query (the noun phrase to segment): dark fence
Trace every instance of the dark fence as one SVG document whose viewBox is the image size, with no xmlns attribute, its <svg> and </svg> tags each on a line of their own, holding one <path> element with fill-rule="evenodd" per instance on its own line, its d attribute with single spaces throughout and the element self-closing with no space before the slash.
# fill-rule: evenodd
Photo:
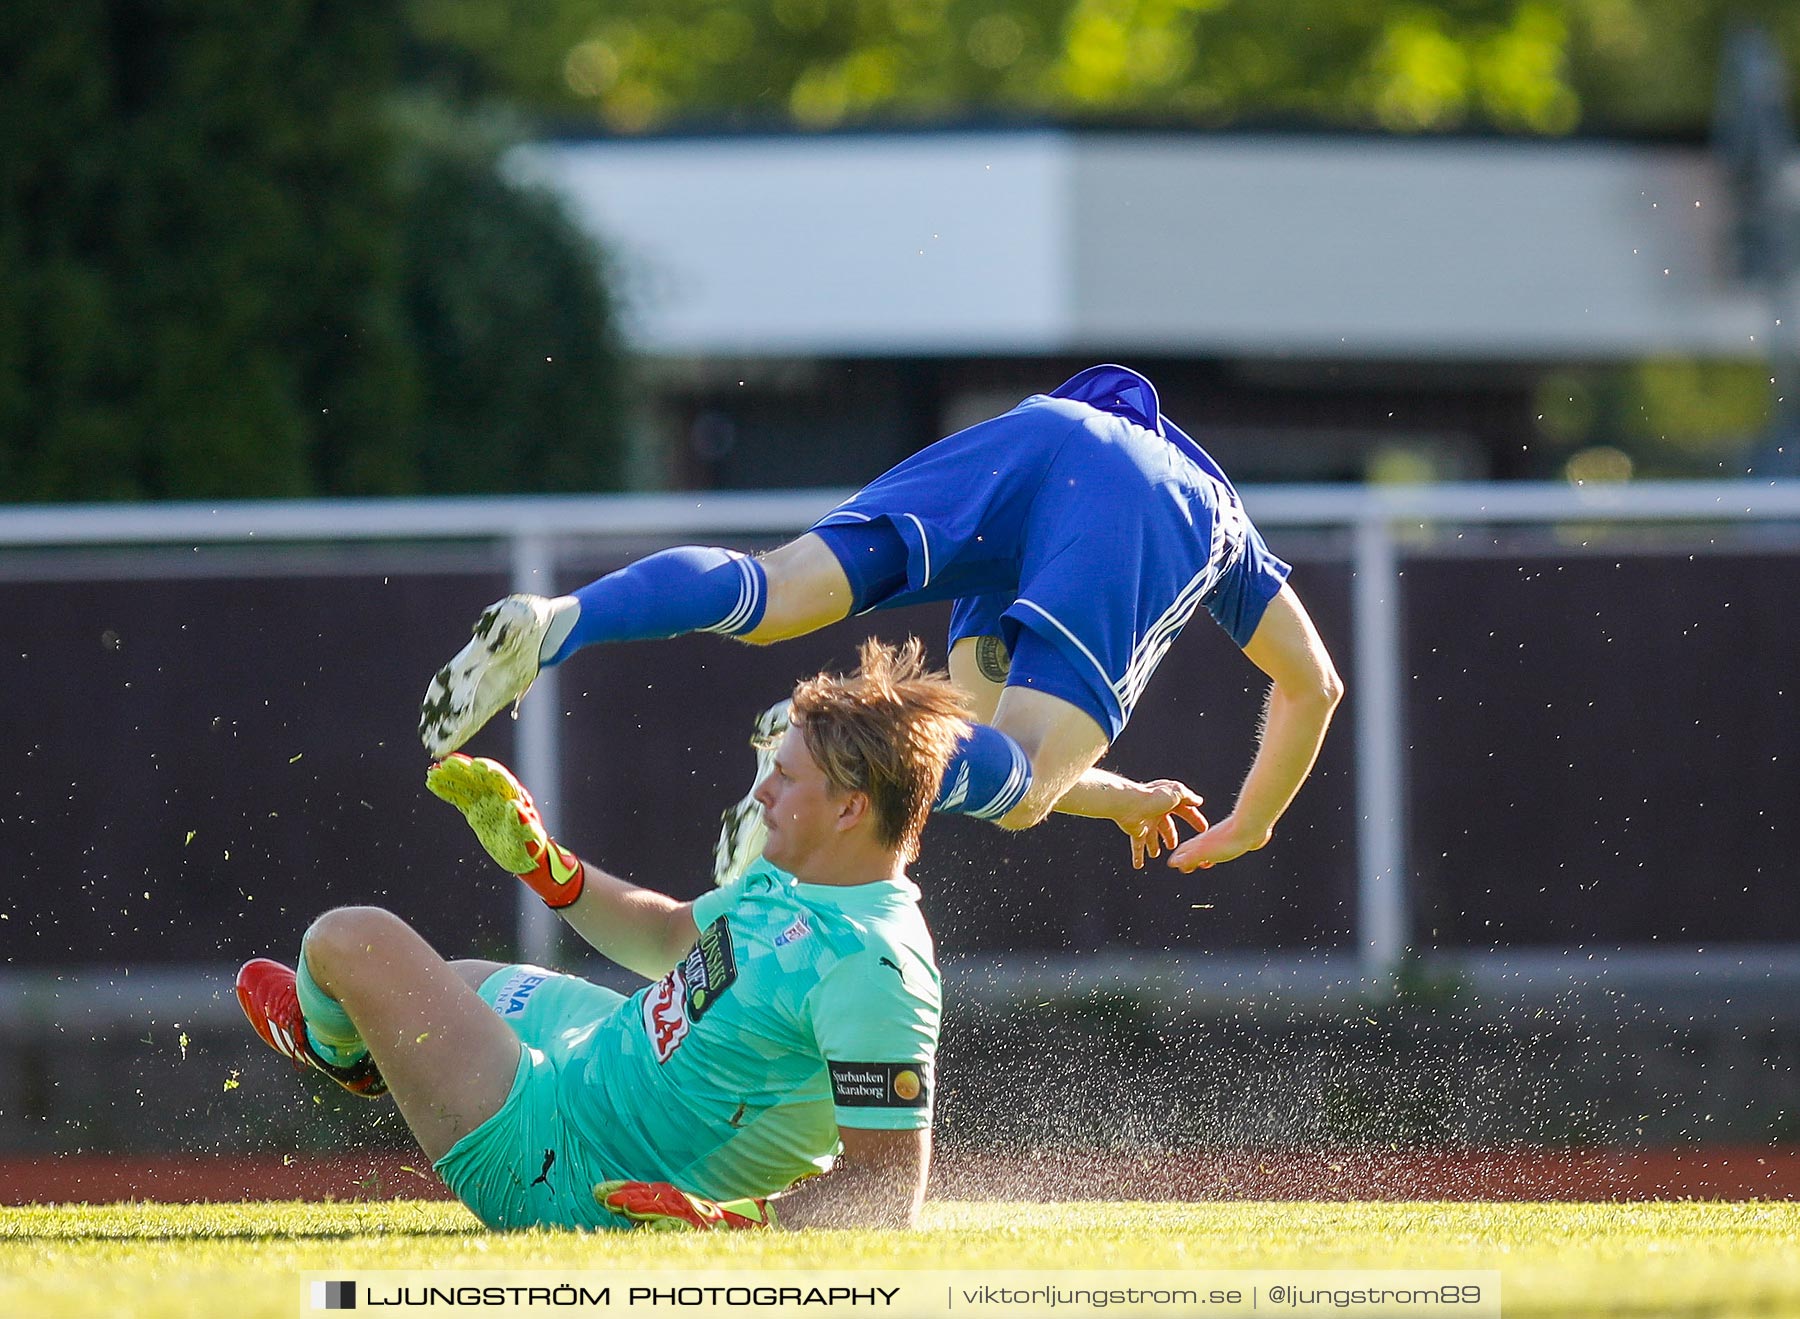
<svg viewBox="0 0 1800 1319">
<path fill-rule="evenodd" d="M 466 547 L 369 546 L 351 550 L 222 550 L 144 555 L 45 553 L 0 559 L 0 606 L 11 623 L 0 663 L 11 771 L 0 801 L 0 966 L 214 962 L 265 952 L 291 954 L 308 919 L 330 904 L 375 901 L 403 913 L 447 954 L 502 955 L 510 948 L 516 899 L 450 810 L 424 793 L 415 711 L 426 681 L 508 579 L 496 554 Z M 1800 555 L 1775 552 L 1603 554 L 1536 544 L 1475 554 L 1419 549 L 1404 560 L 1405 680 L 1415 939 L 1428 948 L 1590 944 L 1686 947 L 1800 939 L 1793 808 L 1800 786 L 1790 612 L 1800 592 Z M 1058 818 L 1023 836 L 955 820 L 933 823 L 917 871 L 942 951 L 1100 949 L 1289 950 L 1349 947 L 1357 877 L 1349 566 L 1326 549 L 1297 557 L 1295 579 L 1352 688 L 1318 768 L 1269 849 L 1208 873 L 1132 872 L 1125 838 L 1104 822 Z M 925 609 L 865 618 L 779 647 L 755 649 L 709 636 L 584 652 L 562 668 L 563 838 L 612 870 L 682 896 L 706 886 L 719 809 L 749 786 L 748 720 L 808 671 L 851 665 L 862 636 L 923 634 L 941 658 L 946 611 Z M 1133 777 L 1179 776 L 1225 810 L 1252 754 L 1264 683 L 1220 631 L 1198 618 L 1171 652 L 1107 765 Z M 576 585 L 649 547 L 638 543 L 563 561 L 563 585 Z M 508 758 L 512 729 L 502 717 L 469 750 Z"/>
<path fill-rule="evenodd" d="M 375 901 L 404 913 L 446 952 L 499 953 L 511 937 L 514 896 L 450 809 L 424 793 L 415 711 L 427 677 L 461 642 L 476 611 L 507 588 L 501 572 L 436 571 L 413 551 L 397 566 L 371 551 L 362 567 L 300 574 L 289 556 L 238 557 L 243 569 L 272 575 L 0 582 L 10 617 L 35 620 L 0 660 L 0 676 L 23 698 L 11 742 L 21 751 L 0 829 L 13 877 L 0 907 L 0 954 L 10 966 L 215 960 L 291 948 L 310 916 L 332 904 Z M 1354 906 L 1349 734 L 1339 733 L 1278 847 L 1206 879 L 1183 879 L 1158 866 L 1134 874 L 1125 837 L 1105 822 L 1057 818 L 1026 836 L 953 820 L 934 823 L 918 873 L 943 950 L 1139 946 L 1257 947 L 1343 943 Z M 754 763 L 746 741 L 752 716 L 810 671 L 852 666 L 862 636 L 923 634 L 941 655 L 947 609 L 923 609 L 865 619 L 778 647 L 754 648 L 708 636 L 584 652 L 561 669 L 565 777 L 560 835 L 612 870 L 686 897 L 707 885 L 720 808 L 747 790 Z M 1110 764 L 1128 775 L 1185 777 L 1216 802 L 1229 801 L 1250 754 L 1262 696 L 1254 669 L 1203 619 L 1170 657 Z M 1344 635 L 1347 579 L 1341 566 L 1305 567 L 1309 595 L 1329 635 Z M 474 740 L 471 752 L 508 757 L 512 726 L 502 717 Z M 579 584 L 622 558 L 572 562 L 566 584 Z"/>
<path fill-rule="evenodd" d="M 8 967 L 222 961 L 268 952 L 289 959 L 310 916 L 333 904 L 375 902 L 403 912 L 440 947 L 499 952 L 512 946 L 514 894 L 478 867 L 456 817 L 422 790 L 424 759 L 415 735 L 416 706 L 431 672 L 457 644 L 460 615 L 506 589 L 500 572 L 432 572 L 416 552 L 364 555 L 339 567 L 276 552 L 217 552 L 192 556 L 206 576 L 107 576 L 103 561 L 88 580 L 5 581 L 0 592 L 11 625 L 0 670 L 11 704 L 6 720 L 11 769 L 0 814 L 0 852 L 9 870 L 0 903 L 0 961 Z M 508 751 L 504 724 L 492 741 L 501 755 Z"/>
<path fill-rule="evenodd" d="M 1637 553 L 1533 550 L 1527 543 L 1499 557 L 1420 557 L 1406 566 L 1407 707 L 1416 935 L 1437 946 L 1630 945 L 1695 948 L 1725 943 L 1799 941 L 1800 676 L 1794 666 L 1800 554 L 1688 550 Z"/>
</svg>

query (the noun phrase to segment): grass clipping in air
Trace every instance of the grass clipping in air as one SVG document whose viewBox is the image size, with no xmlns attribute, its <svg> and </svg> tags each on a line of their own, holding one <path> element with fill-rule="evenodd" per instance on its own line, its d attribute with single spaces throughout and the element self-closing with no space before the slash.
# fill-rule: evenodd
<svg viewBox="0 0 1800 1319">
<path fill-rule="evenodd" d="M 604 1270 L 591 1281 L 620 1287 L 634 1270 L 1082 1269 L 1499 1269 L 1506 1315 L 1800 1314 L 1800 1205 L 1789 1203 L 1472 1204 L 1468 1203 L 931 1203 L 916 1233 L 489 1233 L 452 1202 L 399 1202 L 337 1204 L 278 1203 L 0 1208 L 0 1314 L 70 1319 L 75 1316 L 294 1316 L 303 1272 L 353 1276 L 357 1270 Z"/>
</svg>

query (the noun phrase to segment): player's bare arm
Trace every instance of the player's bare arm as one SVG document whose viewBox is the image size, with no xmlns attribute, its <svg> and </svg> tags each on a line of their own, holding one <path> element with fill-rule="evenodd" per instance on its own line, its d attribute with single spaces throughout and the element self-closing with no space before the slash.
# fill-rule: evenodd
<svg viewBox="0 0 1800 1319">
<path fill-rule="evenodd" d="M 1184 783 L 1170 778 L 1141 782 L 1095 767 L 1088 767 L 1043 814 L 1023 814 L 1016 822 L 1000 821 L 1002 828 L 1026 828 L 1037 823 L 1050 812 L 1112 821 L 1130 840 L 1134 868 L 1141 869 L 1146 858 L 1157 858 L 1165 848 L 1173 849 L 1179 841 L 1178 822 L 1184 822 L 1198 833 L 1209 826 L 1203 811 L 1203 799 Z"/>
<path fill-rule="evenodd" d="M 1145 784 L 1096 767 L 1095 763 L 1109 746 L 1104 731 L 1084 712 L 1054 696 L 1005 686 L 1004 648 L 996 636 L 963 637 L 952 648 L 949 665 L 952 680 L 970 696 L 975 718 L 995 725 L 1018 741 L 1033 761 L 1033 788 L 1016 809 L 998 822 L 1005 829 L 1031 828 L 1052 812 L 1113 821 L 1131 840 L 1134 869 L 1178 844 L 1177 822 L 1185 822 L 1197 831 L 1206 829 L 1202 798 L 1176 779 L 1159 779 Z"/>
<path fill-rule="evenodd" d="M 690 904 L 630 883 L 587 864 L 549 837 L 528 791 L 502 764 L 455 754 L 428 770 L 427 787 L 436 795 L 458 807 L 493 860 L 527 884 L 580 935 L 609 959 L 651 980 L 663 975 L 683 957 L 697 935 Z"/>
<path fill-rule="evenodd" d="M 605 957 L 648 979 L 658 979 L 685 956 L 699 933 L 691 914 L 692 904 L 630 883 L 584 862 L 587 877 L 581 897 L 557 913 L 580 936 Z"/>
<path fill-rule="evenodd" d="M 1319 635 L 1297 595 L 1286 585 L 1271 602 L 1244 653 L 1272 680 L 1258 750 L 1231 814 L 1171 852 L 1168 864 L 1185 872 L 1230 860 L 1267 844 L 1277 823 L 1310 773 L 1344 686 Z"/>
</svg>

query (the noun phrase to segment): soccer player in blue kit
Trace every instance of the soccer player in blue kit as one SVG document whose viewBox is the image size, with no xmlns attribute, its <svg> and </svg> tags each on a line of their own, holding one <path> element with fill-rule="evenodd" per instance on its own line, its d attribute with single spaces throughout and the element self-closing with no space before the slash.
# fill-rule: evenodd
<svg viewBox="0 0 1800 1319">
<path fill-rule="evenodd" d="M 470 642 L 430 683 L 421 712 L 420 737 L 434 758 L 462 745 L 486 720 L 521 697 L 540 670 L 591 644 L 711 631 L 762 644 L 802 635 L 858 612 L 953 599 L 949 666 L 952 679 L 971 696 L 978 723 L 956 752 L 933 806 L 1019 829 L 1039 823 L 1051 810 L 1112 820 L 1131 837 L 1134 865 L 1170 846 L 1169 864 L 1185 871 L 1226 861 L 1264 845 L 1311 769 L 1344 687 L 1288 576 L 1289 566 L 1270 552 L 1221 468 L 1162 413 L 1153 384 L 1128 368 L 1104 364 L 921 451 L 869 484 L 798 539 L 758 559 L 716 548 L 682 547 L 654 554 L 562 598 L 512 595 L 483 611 Z M 1096 768 L 1182 626 L 1203 605 L 1272 682 L 1258 748 L 1231 814 L 1208 827 L 1197 795 L 1174 779 L 1138 783 Z M 1178 819 L 1202 831 L 1177 846 Z"/>
<path fill-rule="evenodd" d="M 486 850 L 602 953 L 650 981 L 632 997 L 537 966 L 445 960 L 397 916 L 373 907 L 328 911 L 306 931 L 297 968 L 258 958 L 240 970 L 236 993 L 260 1037 L 299 1066 L 314 1067 L 360 1095 L 389 1094 L 448 1187 L 491 1228 L 912 1226 L 923 1200 L 928 1164 L 942 987 L 916 889 L 906 874 L 945 768 L 968 727 L 966 697 L 942 674 L 925 672 L 920 642 L 898 649 L 868 641 L 855 676 L 810 678 L 794 689 L 791 724 L 756 795 L 768 822 L 765 854 L 742 878 L 686 903 L 610 876 L 549 839 L 525 788 L 499 763 L 452 754 L 428 772 L 428 787 L 461 810 Z"/>
</svg>

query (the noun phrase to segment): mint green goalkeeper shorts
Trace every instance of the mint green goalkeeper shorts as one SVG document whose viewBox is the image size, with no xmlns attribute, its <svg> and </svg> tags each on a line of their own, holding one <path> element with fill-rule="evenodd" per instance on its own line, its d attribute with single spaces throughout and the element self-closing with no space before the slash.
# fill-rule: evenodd
<svg viewBox="0 0 1800 1319">
<path fill-rule="evenodd" d="M 600 1208 L 593 1195 L 594 1185 L 621 1176 L 560 1111 L 564 1069 L 575 1065 L 574 1050 L 581 1043 L 592 1049 L 593 1024 L 613 1014 L 626 998 L 581 978 L 518 963 L 501 968 L 487 978 L 477 992 L 515 1032 L 523 1045 L 517 1071 L 506 1100 L 495 1114 L 458 1141 L 433 1167 L 450 1190 L 490 1228 L 575 1227 L 590 1229 L 625 1229 L 632 1223 Z"/>
</svg>

